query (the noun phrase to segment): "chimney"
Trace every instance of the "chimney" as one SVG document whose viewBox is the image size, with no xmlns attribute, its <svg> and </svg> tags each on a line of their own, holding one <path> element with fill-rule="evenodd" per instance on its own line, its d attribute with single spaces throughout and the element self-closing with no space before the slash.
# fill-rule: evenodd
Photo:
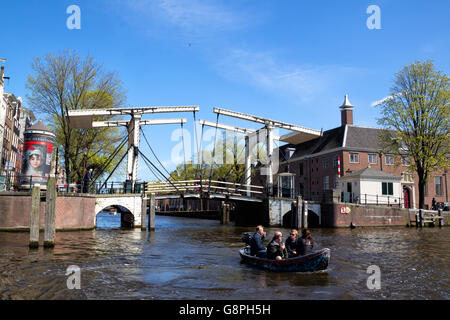
<svg viewBox="0 0 450 320">
<path fill-rule="evenodd" d="M 340 106 L 341 112 L 341 126 L 349 125 L 353 125 L 353 107 L 354 107 L 349 101 L 348 96 L 346 93 L 344 102 L 342 106 Z"/>
</svg>

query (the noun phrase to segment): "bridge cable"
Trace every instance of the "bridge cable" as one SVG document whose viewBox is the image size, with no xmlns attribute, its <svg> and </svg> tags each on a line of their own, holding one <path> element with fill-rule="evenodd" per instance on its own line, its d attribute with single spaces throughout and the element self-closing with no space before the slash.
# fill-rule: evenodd
<svg viewBox="0 0 450 320">
<path fill-rule="evenodd" d="M 205 125 L 203 123 L 201 132 L 200 143 L 199 155 L 200 161 L 199 161 L 200 173 L 200 189 L 202 193 L 203 191 L 203 183 L 202 185 L 203 179 L 203 151 L 201 150 L 202 146 L 202 142 L 204 129 Z M 198 172 L 197 170 L 197 174 L 198 176 Z"/>
<path fill-rule="evenodd" d="M 224 177 L 224 179 L 228 178 L 228 177 L 234 168 L 235 169 L 236 169 L 236 165 L 238 165 L 237 160 L 238 162 L 238 157 L 239 159 L 237 152 L 236 154 L 236 164 L 233 160 L 233 164 L 230 168 L 227 173 Z M 244 148 L 242 148 L 240 154 L 238 155 L 241 155 L 244 150 L 245 152 L 245 145 L 244 143 Z M 236 184 L 236 181 L 235 182 Z"/>
<path fill-rule="evenodd" d="M 187 180 L 187 175 L 186 158 L 185 148 L 184 137 L 184 133 L 183 122 L 181 122 L 182 141 L 183 149 L 184 166 L 184 180 Z"/>
<path fill-rule="evenodd" d="M 212 178 L 213 172 L 212 168 L 213 166 L 215 156 L 216 142 L 217 134 L 218 124 L 219 116 L 220 114 L 218 112 L 216 120 L 216 127 L 214 139 L 214 143 L 212 157 L 212 161 L 210 169 L 210 174 L 208 188 L 208 193 L 210 193 L 211 182 Z"/>
<path fill-rule="evenodd" d="M 104 187 L 109 179 L 120 164 L 128 153 L 131 148 L 134 147 L 133 145 L 128 148 L 128 149 L 124 154 L 121 159 L 116 165 L 115 167 L 110 174 L 103 184 L 101 186 L 99 189 L 100 190 Z"/>
<path fill-rule="evenodd" d="M 164 175 L 160 174 L 159 175 L 156 173 L 155 172 L 151 166 L 146 162 L 148 160 L 144 159 L 143 160 L 145 164 L 146 164 L 148 168 L 153 174 L 156 179 L 160 182 L 167 179 Z"/>
<path fill-rule="evenodd" d="M 146 161 L 147 166 L 149 164 L 155 168 L 159 173 L 160 174 L 177 190 L 181 195 L 182 193 L 166 176 L 165 178 L 164 174 L 146 157 L 139 149 L 139 152 Z"/>
<path fill-rule="evenodd" d="M 169 172 L 162 163 L 159 159 L 154 151 L 151 146 L 145 135 L 145 134 L 142 128 L 141 127 L 141 131 L 143 135 L 144 139 L 146 142 L 150 150 L 158 162 L 167 174 L 170 176 L 170 174 Z"/>
<path fill-rule="evenodd" d="M 122 149 L 126 142 L 128 135 L 128 133 L 122 140 L 118 147 L 117 147 L 107 160 L 100 169 L 95 175 L 93 178 L 92 183 L 91 181 L 90 185 L 91 187 L 104 172 L 109 165 L 114 159 L 121 149 Z"/>
<path fill-rule="evenodd" d="M 193 111 L 194 129 L 195 145 L 198 153 L 199 148 L 198 137 L 197 130 L 196 115 L 196 111 Z M 192 166 L 194 165 L 195 157 L 195 148 L 193 148 Z M 197 177 L 198 172 L 196 170 L 196 173 L 194 179 L 198 178 Z M 199 160 L 197 156 L 197 161 Z"/>
</svg>

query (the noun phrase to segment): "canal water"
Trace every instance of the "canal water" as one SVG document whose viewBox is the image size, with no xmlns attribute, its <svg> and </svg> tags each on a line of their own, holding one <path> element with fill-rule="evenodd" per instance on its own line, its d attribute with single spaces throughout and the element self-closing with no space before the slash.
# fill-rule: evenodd
<svg viewBox="0 0 450 320">
<path fill-rule="evenodd" d="M 218 221 L 156 216 L 156 232 L 143 232 L 139 229 L 125 230 L 107 228 L 120 225 L 120 214 L 112 216 L 106 214 L 99 221 L 99 228 L 91 231 L 57 232 L 55 249 L 42 249 L 32 250 L 28 248 L 29 233 L 0 232 L 0 299 L 237 299 L 268 299 L 272 300 L 325 299 L 450 299 L 450 228 L 369 228 L 343 229 L 312 229 L 312 234 L 318 246 L 332 249 L 329 270 L 315 273 L 274 273 L 252 268 L 240 262 L 238 251 L 242 246 L 241 233 L 252 229 L 229 225 L 223 226 Z M 81 290 L 68 290 L 66 271 L 71 264 L 80 267 Z M 372 265 L 379 266 L 381 273 L 381 290 L 370 290 L 367 285 L 367 268 Z M 266 228 L 269 239 L 279 228 Z M 281 229 L 284 237 L 288 235 L 288 229 Z"/>
</svg>

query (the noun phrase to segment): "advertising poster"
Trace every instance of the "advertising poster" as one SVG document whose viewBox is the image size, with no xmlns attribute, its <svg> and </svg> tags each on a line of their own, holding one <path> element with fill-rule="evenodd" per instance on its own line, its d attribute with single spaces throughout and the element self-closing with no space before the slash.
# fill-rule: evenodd
<svg viewBox="0 0 450 320">
<path fill-rule="evenodd" d="M 46 183 L 50 172 L 53 148 L 54 137 L 40 133 L 28 132 L 25 136 L 23 156 L 23 161 L 21 185 L 23 186 L 37 183 L 42 184 Z"/>
</svg>

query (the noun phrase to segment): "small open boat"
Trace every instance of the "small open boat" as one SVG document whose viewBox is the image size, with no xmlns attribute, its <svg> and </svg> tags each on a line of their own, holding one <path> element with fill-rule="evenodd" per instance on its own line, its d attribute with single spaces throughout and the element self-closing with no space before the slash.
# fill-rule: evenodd
<svg viewBox="0 0 450 320">
<path fill-rule="evenodd" d="M 250 265 L 262 268 L 267 270 L 279 272 L 309 272 L 323 270 L 327 269 L 330 258 L 331 249 L 326 248 L 301 256 L 290 258 L 283 260 L 275 260 L 257 257 L 250 255 L 249 247 L 239 250 L 242 261 Z"/>
</svg>

